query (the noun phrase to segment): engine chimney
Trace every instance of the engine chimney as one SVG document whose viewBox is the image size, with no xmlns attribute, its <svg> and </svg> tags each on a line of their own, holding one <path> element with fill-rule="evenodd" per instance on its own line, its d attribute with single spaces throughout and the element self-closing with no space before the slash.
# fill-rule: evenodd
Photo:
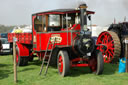
<svg viewBox="0 0 128 85">
<path fill-rule="evenodd" d="M 87 5 L 86 4 L 82 4 L 79 6 L 80 10 L 80 14 L 81 26 L 81 31 L 87 31 L 87 18 L 86 11 Z"/>
</svg>

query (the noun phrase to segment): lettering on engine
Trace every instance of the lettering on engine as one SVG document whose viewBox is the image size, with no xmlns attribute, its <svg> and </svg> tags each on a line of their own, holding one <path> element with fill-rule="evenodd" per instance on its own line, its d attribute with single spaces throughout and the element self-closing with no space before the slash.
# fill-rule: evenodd
<svg viewBox="0 0 128 85">
<path fill-rule="evenodd" d="M 56 43 L 61 43 L 62 39 L 63 38 L 59 35 L 61 34 L 52 34 L 51 37 L 50 42 L 54 43 L 55 40 L 55 44 Z M 56 42 L 55 39 L 55 37 L 56 38 Z"/>
</svg>

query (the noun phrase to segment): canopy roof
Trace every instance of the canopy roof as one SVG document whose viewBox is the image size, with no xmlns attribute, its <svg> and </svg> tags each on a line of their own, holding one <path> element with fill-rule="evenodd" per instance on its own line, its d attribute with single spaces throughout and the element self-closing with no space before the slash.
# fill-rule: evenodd
<svg viewBox="0 0 128 85">
<path fill-rule="evenodd" d="M 80 10 L 70 9 L 54 9 L 56 10 L 52 10 L 43 12 L 36 13 L 32 15 L 41 15 L 44 14 L 42 15 L 49 14 L 60 14 L 73 13 L 80 13 Z M 94 14 L 96 12 L 91 11 L 87 11 L 87 14 Z"/>
</svg>

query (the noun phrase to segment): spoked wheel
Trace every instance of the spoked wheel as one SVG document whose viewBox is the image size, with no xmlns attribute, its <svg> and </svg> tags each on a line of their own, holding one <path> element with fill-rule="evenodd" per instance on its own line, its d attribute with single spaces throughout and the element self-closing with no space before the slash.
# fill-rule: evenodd
<svg viewBox="0 0 128 85">
<path fill-rule="evenodd" d="M 58 70 L 59 74 L 64 77 L 65 76 L 68 74 L 70 67 L 69 61 L 69 57 L 67 51 L 65 51 L 61 50 L 60 52 L 59 50 L 57 62 Z"/>
<path fill-rule="evenodd" d="M 115 32 L 109 31 L 105 31 L 101 33 L 98 38 L 96 44 L 101 44 L 105 46 L 107 48 L 105 49 L 104 50 L 103 46 L 100 46 L 96 48 L 101 51 L 103 55 L 104 59 L 105 64 L 106 63 L 108 63 L 112 62 L 112 59 L 113 61 L 115 57 L 115 59 L 119 57 L 121 52 L 121 44 L 118 36 Z"/>
<path fill-rule="evenodd" d="M 89 65 L 91 70 L 94 74 L 98 75 L 102 74 L 104 67 L 104 62 L 102 53 L 99 51 L 98 50 L 95 54 L 95 56 L 92 56 L 89 61 Z"/>
<path fill-rule="evenodd" d="M 19 50 L 17 46 L 16 48 L 16 62 L 18 66 L 24 66 L 28 64 L 28 57 L 23 57 L 19 56 Z"/>
</svg>

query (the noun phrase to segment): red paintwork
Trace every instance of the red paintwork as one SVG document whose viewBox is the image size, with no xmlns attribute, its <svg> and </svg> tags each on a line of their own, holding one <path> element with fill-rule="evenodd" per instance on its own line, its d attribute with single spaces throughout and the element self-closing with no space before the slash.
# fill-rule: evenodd
<svg viewBox="0 0 128 85">
<path fill-rule="evenodd" d="M 107 51 L 106 49 L 105 52 L 103 48 L 102 50 L 103 46 L 98 47 L 97 49 L 101 51 L 103 53 L 104 61 L 104 62 L 109 63 L 113 60 L 114 56 L 113 57 L 114 53 L 114 42 L 111 35 L 107 32 L 102 32 L 99 36 L 97 40 L 97 43 L 95 44 L 102 44 L 106 46 L 107 47 Z"/>
<path fill-rule="evenodd" d="M 13 37 L 16 37 L 17 39 L 18 44 L 19 43 L 26 44 L 32 44 L 32 34 L 30 33 L 8 33 L 8 42 L 12 43 L 13 41 Z"/>
<path fill-rule="evenodd" d="M 78 58 L 80 57 L 76 58 L 70 61 L 70 67 L 85 67 L 89 66 L 89 64 L 83 63 L 82 64 L 78 63 L 73 63 L 75 62 L 84 61 L 88 61 L 88 59 Z"/>
<path fill-rule="evenodd" d="M 63 61 L 62 56 L 59 56 L 59 59 L 58 63 L 59 64 L 58 67 L 59 65 L 58 69 L 59 67 L 59 72 L 62 73 L 63 71 Z"/>
<path fill-rule="evenodd" d="M 71 67 L 88 67 L 90 65 L 88 64 L 72 64 Z"/>
<path fill-rule="evenodd" d="M 27 48 L 28 47 L 23 44 L 32 44 L 32 34 L 30 33 L 8 33 L 8 42 L 12 43 L 13 41 L 13 37 L 16 37 L 17 38 L 17 42 L 16 43 L 18 47 L 19 51 L 19 56 L 29 56 L 29 49 Z"/>
<path fill-rule="evenodd" d="M 51 36 L 51 35 L 55 34 L 59 34 L 62 39 L 61 43 L 57 43 L 54 45 L 60 45 L 58 46 L 65 45 L 69 45 L 70 47 L 71 43 L 71 40 L 74 40 L 74 39 L 76 36 L 76 34 L 79 34 L 80 26 L 81 25 L 77 25 L 75 29 L 72 31 L 76 31 L 77 32 L 73 32 L 71 33 L 72 28 L 75 26 L 75 25 L 71 28 L 69 28 L 68 38 L 67 40 L 67 31 L 62 29 L 63 30 L 57 33 L 50 32 L 46 33 L 41 32 L 43 33 L 36 33 L 33 27 L 33 36 L 36 36 L 36 42 L 33 41 L 33 44 L 36 44 L 36 48 L 33 48 L 33 50 L 38 51 L 46 50 L 49 39 Z M 51 50 L 51 47 L 53 46 L 49 46 L 49 50 Z M 71 35 L 72 35 L 72 39 L 71 39 Z M 67 41 L 68 40 L 68 43 Z"/>
<path fill-rule="evenodd" d="M 20 43 L 16 43 L 18 47 L 19 51 L 19 56 L 29 56 L 29 49 L 27 48 L 28 47 Z"/>
</svg>

